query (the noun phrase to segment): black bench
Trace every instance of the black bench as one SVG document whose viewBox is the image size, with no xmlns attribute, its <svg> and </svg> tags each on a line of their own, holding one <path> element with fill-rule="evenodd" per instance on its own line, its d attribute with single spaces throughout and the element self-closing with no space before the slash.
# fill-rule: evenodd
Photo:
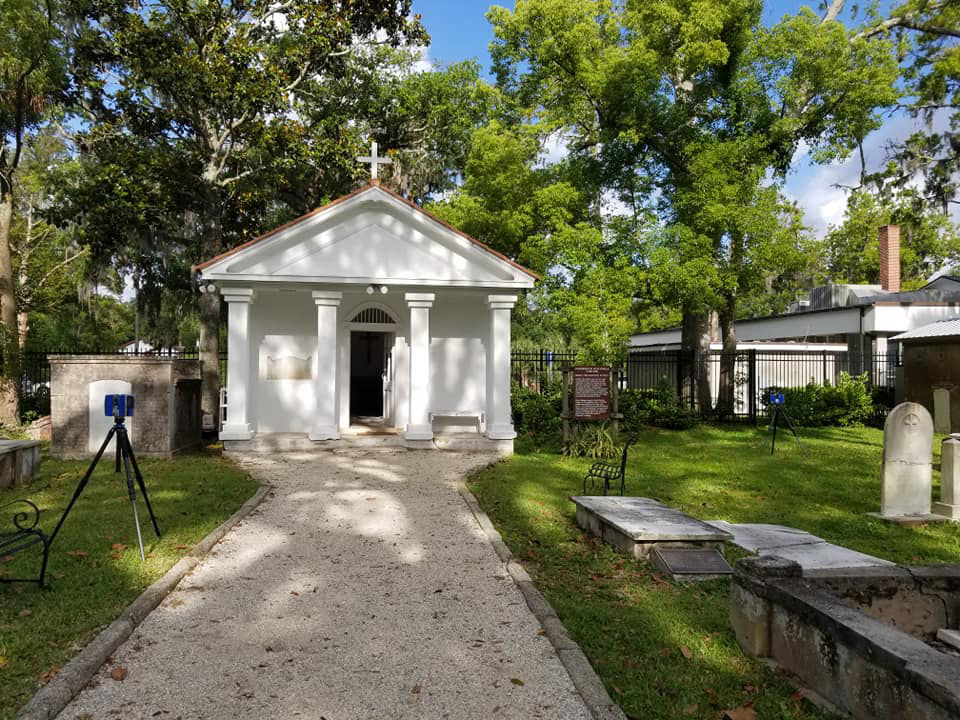
<svg viewBox="0 0 960 720">
<path fill-rule="evenodd" d="M 0 576 L 0 582 L 6 583 L 19 582 L 36 582 L 41 589 L 45 587 L 45 577 L 50 547 L 50 538 L 38 527 L 40 511 L 38 507 L 31 501 L 23 499 L 13 501 L 0 506 L 0 518 L 6 513 L 7 509 L 22 505 L 22 509 L 14 509 L 12 520 L 14 529 L 8 532 L 0 532 L 0 557 L 14 556 L 20 552 L 35 545 L 42 545 L 42 560 L 39 577 L 20 578 Z"/>
<path fill-rule="evenodd" d="M 625 472 L 629 448 L 638 438 L 637 434 L 632 434 L 627 440 L 622 451 L 622 456 L 619 464 L 610 463 L 602 461 L 595 462 L 588 471 L 583 483 L 583 494 L 587 495 L 588 482 L 591 492 L 602 482 L 603 495 L 607 495 L 611 487 L 611 483 L 620 482 L 620 495 L 624 495 L 625 485 Z"/>
</svg>

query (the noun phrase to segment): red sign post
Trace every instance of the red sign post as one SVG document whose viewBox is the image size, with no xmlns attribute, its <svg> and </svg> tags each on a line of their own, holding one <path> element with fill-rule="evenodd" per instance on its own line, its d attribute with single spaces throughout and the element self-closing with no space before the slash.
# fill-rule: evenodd
<svg viewBox="0 0 960 720">
<path fill-rule="evenodd" d="M 610 368 L 598 366 L 575 366 L 573 370 L 574 419 L 580 421 L 608 420 L 611 415 L 610 380 Z"/>
</svg>

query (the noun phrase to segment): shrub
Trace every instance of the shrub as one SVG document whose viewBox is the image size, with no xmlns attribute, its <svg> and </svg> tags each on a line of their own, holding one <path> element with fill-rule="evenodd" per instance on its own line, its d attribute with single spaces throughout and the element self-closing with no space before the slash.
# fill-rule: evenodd
<svg viewBox="0 0 960 720">
<path fill-rule="evenodd" d="M 803 426 L 846 426 L 861 425 L 873 415 L 874 408 L 866 373 L 856 378 L 843 371 L 836 386 L 810 383 L 804 387 L 782 388 L 771 387 L 764 391 L 762 401 L 767 406 L 770 392 L 782 392 L 784 396 L 784 406 L 790 417 L 797 424 Z M 768 406 L 766 410 L 769 416 L 772 409 Z"/>
<path fill-rule="evenodd" d="M 621 449 L 617 444 L 609 424 L 605 423 L 577 423 L 572 426 L 569 444 L 563 451 L 565 455 L 576 457 L 586 457 L 596 459 L 619 457 Z"/>
<path fill-rule="evenodd" d="M 559 392 L 555 398 L 515 385 L 512 390 L 512 411 L 515 428 L 518 434 L 528 434 L 540 438 L 551 434 L 555 435 L 559 434 L 562 422 L 561 417 Z"/>
<path fill-rule="evenodd" d="M 671 385 L 663 379 L 655 390 L 625 390 L 621 392 L 619 405 L 623 420 L 624 428 L 631 431 L 639 430 L 644 426 L 649 425 L 673 429 L 687 429 L 694 426 L 699 421 L 696 411 L 684 405 Z"/>
</svg>

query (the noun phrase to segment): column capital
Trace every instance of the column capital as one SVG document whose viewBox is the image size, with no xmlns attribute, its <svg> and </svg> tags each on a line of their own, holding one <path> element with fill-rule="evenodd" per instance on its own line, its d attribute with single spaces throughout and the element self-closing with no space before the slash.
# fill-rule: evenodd
<svg viewBox="0 0 960 720">
<path fill-rule="evenodd" d="M 435 293 L 405 293 L 405 300 L 410 308 L 431 308 L 435 299 Z"/>
<path fill-rule="evenodd" d="M 312 296 L 316 305 L 319 306 L 339 306 L 342 298 L 342 292 L 338 291 L 313 291 Z"/>
<path fill-rule="evenodd" d="M 487 295 L 487 303 L 490 309 L 512 309 L 515 305 L 517 301 L 517 297 L 514 295 Z"/>
<path fill-rule="evenodd" d="M 220 292 L 224 300 L 229 303 L 252 303 L 254 298 L 254 289 L 247 287 L 221 287 Z"/>
</svg>

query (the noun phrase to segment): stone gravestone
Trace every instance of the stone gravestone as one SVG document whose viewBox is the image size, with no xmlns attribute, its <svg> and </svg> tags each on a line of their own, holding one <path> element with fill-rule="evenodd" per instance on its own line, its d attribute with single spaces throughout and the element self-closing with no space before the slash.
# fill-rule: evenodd
<svg viewBox="0 0 960 720">
<path fill-rule="evenodd" d="M 894 519 L 906 516 L 929 516 L 931 507 L 933 421 L 928 411 L 920 403 L 906 402 L 895 407 L 889 414 L 884 424 L 881 517 Z"/>
<path fill-rule="evenodd" d="M 960 520 L 960 440 L 954 437 L 949 437 L 944 440 L 941 446 L 941 480 L 940 501 L 933 504 L 933 512 L 953 520 Z"/>
<path fill-rule="evenodd" d="M 935 432 L 942 434 L 949 434 L 951 431 L 951 422 L 950 393 L 949 389 L 940 387 L 933 390 L 934 406 L 934 426 Z"/>
</svg>

